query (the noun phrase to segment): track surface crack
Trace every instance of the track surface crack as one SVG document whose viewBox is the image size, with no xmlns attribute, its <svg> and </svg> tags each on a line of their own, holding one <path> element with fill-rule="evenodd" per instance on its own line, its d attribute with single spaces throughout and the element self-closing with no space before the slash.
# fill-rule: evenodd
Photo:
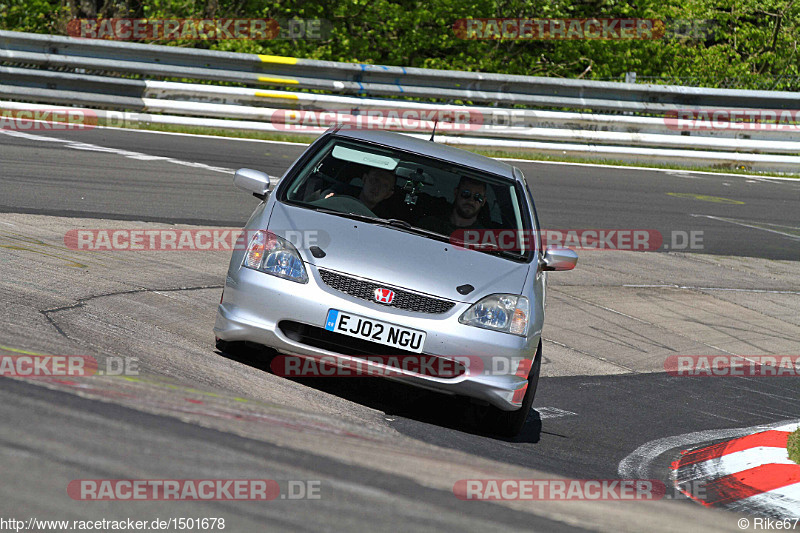
<svg viewBox="0 0 800 533">
<path fill-rule="evenodd" d="M 88 296 L 80 298 L 73 304 L 45 310 L 39 310 L 43 315 L 59 334 L 68 339 L 70 338 L 59 326 L 51 316 L 51 314 L 82 308 L 87 302 L 98 299 L 114 296 L 147 293 L 173 292 L 212 289 L 221 289 L 225 286 L 218 283 L 218 285 L 204 285 L 187 287 L 167 288 L 142 288 L 119 291 Z"/>
</svg>

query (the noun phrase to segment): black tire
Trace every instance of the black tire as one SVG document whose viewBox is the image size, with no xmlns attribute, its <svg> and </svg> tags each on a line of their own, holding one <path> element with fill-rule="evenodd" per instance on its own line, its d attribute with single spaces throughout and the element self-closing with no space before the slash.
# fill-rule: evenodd
<svg viewBox="0 0 800 533">
<path fill-rule="evenodd" d="M 223 353 L 227 353 L 228 350 L 230 346 L 230 343 L 221 339 L 215 337 L 215 346 L 217 350 Z"/>
<path fill-rule="evenodd" d="M 231 356 L 236 356 L 247 352 L 249 350 L 251 351 L 259 345 L 253 345 L 245 341 L 228 341 L 217 338 L 215 338 L 215 346 L 217 350 L 226 355 Z"/>
<path fill-rule="evenodd" d="M 479 418 L 485 430 L 496 435 L 509 438 L 513 438 L 520 434 L 529 416 L 536 393 L 541 369 L 542 353 L 542 345 L 540 340 L 528 378 L 528 386 L 520 408 L 513 411 L 504 411 L 492 406 L 480 408 L 483 416 Z"/>
<path fill-rule="evenodd" d="M 215 346 L 222 356 L 233 360 L 262 370 L 269 371 L 272 360 L 277 354 L 275 350 L 266 346 L 246 341 L 226 341 L 215 337 Z"/>
</svg>

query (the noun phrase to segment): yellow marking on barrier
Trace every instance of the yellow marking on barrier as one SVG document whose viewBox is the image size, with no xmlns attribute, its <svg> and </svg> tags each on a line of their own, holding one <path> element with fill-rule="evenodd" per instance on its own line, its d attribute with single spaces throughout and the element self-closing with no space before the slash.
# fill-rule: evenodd
<svg viewBox="0 0 800 533">
<path fill-rule="evenodd" d="M 278 64 L 295 65 L 299 59 L 292 57 L 285 56 L 263 55 L 259 54 L 258 56 L 261 61 L 265 63 L 273 63 Z"/>
<path fill-rule="evenodd" d="M 736 205 L 744 205 L 745 202 L 737 200 L 720 197 L 696 194 L 692 193 L 679 193 L 669 192 L 668 195 L 675 197 L 692 199 L 709 202 Z"/>
<path fill-rule="evenodd" d="M 259 82 L 267 83 L 282 84 L 286 84 L 290 85 L 299 84 L 297 80 L 285 78 L 258 77 Z"/>
<path fill-rule="evenodd" d="M 0 351 L 3 351 L 23 354 L 28 355 L 41 356 L 45 356 L 49 354 L 45 354 L 23 350 L 18 349 L 2 345 L 0 345 Z"/>
<path fill-rule="evenodd" d="M 298 100 L 298 95 L 294 94 L 280 93 L 261 91 L 255 91 L 255 97 L 276 98 L 281 98 L 285 99 Z"/>
</svg>

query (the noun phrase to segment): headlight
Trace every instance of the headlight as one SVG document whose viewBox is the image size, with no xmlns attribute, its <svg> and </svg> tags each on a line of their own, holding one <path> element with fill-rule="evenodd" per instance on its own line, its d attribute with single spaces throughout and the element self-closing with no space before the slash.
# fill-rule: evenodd
<svg viewBox="0 0 800 533">
<path fill-rule="evenodd" d="M 308 283 L 308 277 L 303 262 L 296 249 L 291 243 L 269 231 L 260 230 L 255 233 L 248 246 L 243 262 L 243 266 L 286 279 L 301 283 Z"/>
<path fill-rule="evenodd" d="M 508 294 L 494 294 L 486 297 L 474 304 L 460 316 L 459 322 L 468 325 L 525 336 L 528 328 L 529 304 L 527 297 Z"/>
</svg>

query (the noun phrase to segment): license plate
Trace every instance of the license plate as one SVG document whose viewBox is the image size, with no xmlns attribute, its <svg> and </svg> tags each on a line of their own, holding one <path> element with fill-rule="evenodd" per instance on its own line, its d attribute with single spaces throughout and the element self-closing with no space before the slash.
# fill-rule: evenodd
<svg viewBox="0 0 800 533">
<path fill-rule="evenodd" d="M 367 317 L 331 309 L 328 313 L 324 329 L 331 331 L 417 353 L 422 353 L 426 332 L 403 327 Z"/>
</svg>

